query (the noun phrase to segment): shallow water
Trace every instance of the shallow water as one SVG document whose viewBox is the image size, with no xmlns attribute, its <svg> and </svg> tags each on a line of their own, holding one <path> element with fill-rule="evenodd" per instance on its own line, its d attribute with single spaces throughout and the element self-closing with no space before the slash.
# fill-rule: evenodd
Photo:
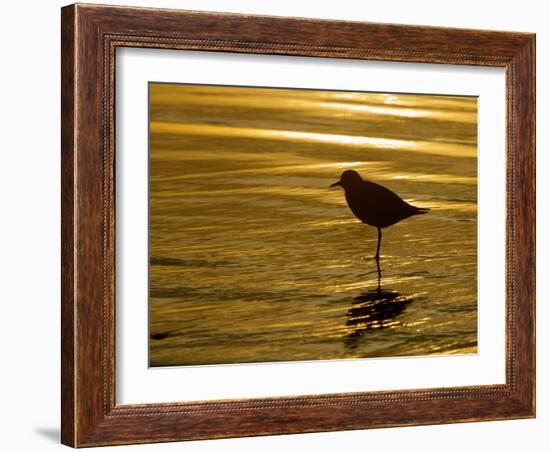
<svg viewBox="0 0 550 452">
<path fill-rule="evenodd" d="M 474 353 L 477 349 L 477 103 L 476 98 L 181 85 L 150 84 L 150 362 L 151 366 L 307 360 L 460 353 Z M 357 221 L 347 206 L 342 189 L 329 187 L 345 169 L 355 169 L 365 178 L 386 186 L 414 205 L 432 209 L 428 214 L 409 218 L 384 230 L 381 251 L 382 277 L 379 291 L 375 261 L 376 229 Z"/>
</svg>

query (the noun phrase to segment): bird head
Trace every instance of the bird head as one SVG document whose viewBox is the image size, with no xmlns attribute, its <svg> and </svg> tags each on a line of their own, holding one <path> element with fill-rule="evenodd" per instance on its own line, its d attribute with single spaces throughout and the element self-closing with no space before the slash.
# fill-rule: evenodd
<svg viewBox="0 0 550 452">
<path fill-rule="evenodd" d="M 340 186 L 344 188 L 344 189 L 349 188 L 361 184 L 363 180 L 359 173 L 353 170 L 345 170 L 341 175 L 340 180 L 330 185 L 330 187 Z"/>
</svg>

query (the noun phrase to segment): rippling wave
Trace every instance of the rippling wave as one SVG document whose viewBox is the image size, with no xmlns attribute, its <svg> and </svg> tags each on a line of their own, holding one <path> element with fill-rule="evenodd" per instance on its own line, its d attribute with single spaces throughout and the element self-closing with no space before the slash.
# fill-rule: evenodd
<svg viewBox="0 0 550 452">
<path fill-rule="evenodd" d="M 308 360 L 461 353 L 477 352 L 477 99 L 464 97 L 162 84 L 150 84 L 150 364 L 154 366 Z M 411 218 L 385 229 L 382 247 L 382 288 L 378 290 L 375 260 L 376 230 L 359 222 L 347 207 L 342 190 L 327 188 L 346 169 L 355 169 L 365 178 L 384 185 L 418 207 L 430 207 L 429 214 Z"/>
</svg>

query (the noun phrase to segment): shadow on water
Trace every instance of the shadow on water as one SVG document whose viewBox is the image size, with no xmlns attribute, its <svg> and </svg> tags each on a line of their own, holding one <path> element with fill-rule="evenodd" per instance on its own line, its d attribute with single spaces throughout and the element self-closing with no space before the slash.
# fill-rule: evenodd
<svg viewBox="0 0 550 452">
<path fill-rule="evenodd" d="M 346 346 L 351 350 L 357 349 L 359 339 L 371 330 L 376 330 L 391 327 L 396 325 L 396 317 L 403 313 L 407 306 L 414 300 L 409 296 L 401 294 L 396 291 L 384 289 L 379 286 L 378 288 L 369 290 L 354 298 L 352 305 L 346 313 L 346 325 L 348 332 L 345 336 L 344 341 Z"/>
</svg>

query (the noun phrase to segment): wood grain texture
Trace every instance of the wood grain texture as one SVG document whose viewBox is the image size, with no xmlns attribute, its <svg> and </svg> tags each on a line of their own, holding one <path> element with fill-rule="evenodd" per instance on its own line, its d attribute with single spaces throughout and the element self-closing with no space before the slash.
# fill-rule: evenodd
<svg viewBox="0 0 550 452">
<path fill-rule="evenodd" d="M 62 443 L 75 447 L 336 430 L 534 417 L 535 411 L 535 160 L 535 73 L 534 69 L 535 37 L 531 34 L 348 22 L 88 5 L 77 4 L 62 9 Z M 117 48 L 123 46 L 311 56 L 505 67 L 507 76 L 507 170 L 506 381 L 504 385 L 220 401 L 119 406 L 115 404 L 114 301 L 115 275 L 114 72 Z"/>
<path fill-rule="evenodd" d="M 61 71 L 62 75 L 61 88 L 62 96 L 61 100 L 62 122 L 61 145 L 61 218 L 62 235 L 61 246 L 61 257 L 62 261 L 61 284 L 62 317 L 61 322 L 61 388 L 62 392 L 61 409 L 63 416 L 61 439 L 64 444 L 75 444 L 74 433 L 76 388 L 74 384 L 75 368 L 74 355 L 75 337 L 74 318 L 75 314 L 74 303 L 74 252 L 75 248 L 74 231 L 75 220 L 74 215 L 74 173 L 75 125 L 74 118 L 75 114 L 74 99 L 75 64 L 74 55 L 75 44 L 74 35 L 74 8 L 62 9 L 62 20 L 61 39 L 62 43 L 61 58 Z"/>
</svg>

